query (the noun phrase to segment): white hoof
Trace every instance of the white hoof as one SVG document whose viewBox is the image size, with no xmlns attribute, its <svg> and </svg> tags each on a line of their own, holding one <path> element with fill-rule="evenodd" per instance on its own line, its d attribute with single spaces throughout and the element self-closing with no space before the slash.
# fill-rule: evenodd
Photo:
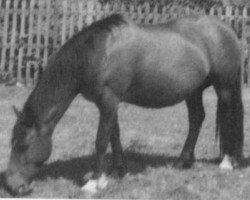
<svg viewBox="0 0 250 200">
<path fill-rule="evenodd" d="M 98 180 L 98 184 L 97 185 L 98 189 L 103 189 L 107 187 L 108 183 L 108 182 L 107 178 L 105 174 L 102 174 L 100 178 Z"/>
<path fill-rule="evenodd" d="M 102 174 L 100 178 L 96 180 L 89 180 L 81 189 L 82 191 L 87 192 L 93 194 L 95 194 L 98 190 L 106 188 L 108 184 L 108 182 L 107 178 L 105 174 Z"/>
<path fill-rule="evenodd" d="M 97 180 L 89 180 L 81 189 L 82 191 L 90 193 L 94 193 L 93 194 L 97 192 Z"/>
<path fill-rule="evenodd" d="M 227 155 L 225 155 L 220 165 L 219 166 L 220 169 L 225 170 L 233 170 L 233 168 L 232 159 Z"/>
</svg>

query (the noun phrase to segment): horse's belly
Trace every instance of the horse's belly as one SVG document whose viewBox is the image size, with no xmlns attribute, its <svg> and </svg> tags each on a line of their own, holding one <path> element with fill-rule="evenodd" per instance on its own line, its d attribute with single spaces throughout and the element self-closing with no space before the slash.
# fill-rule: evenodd
<svg viewBox="0 0 250 200">
<path fill-rule="evenodd" d="M 163 107 L 168 106 L 179 103 L 180 102 L 187 98 L 195 89 L 199 87 L 199 83 L 195 86 L 191 87 L 185 87 L 181 85 L 178 85 L 178 83 L 172 84 L 171 86 L 167 84 L 167 80 L 165 84 L 156 83 L 150 82 L 153 83 L 149 86 L 150 85 L 136 85 L 132 86 L 126 96 L 125 101 L 134 104 L 141 106 L 150 107 Z"/>
<path fill-rule="evenodd" d="M 140 88 L 136 89 L 132 90 L 132 91 L 125 99 L 126 102 L 140 106 L 147 107 L 155 108 L 159 108 L 173 105 L 178 103 L 185 99 L 186 98 L 182 96 L 178 96 L 178 95 L 174 97 L 173 94 L 168 93 L 165 91 L 161 91 L 161 95 L 160 92 L 150 92 L 150 94 L 146 94 L 148 91 L 140 89 Z"/>
<path fill-rule="evenodd" d="M 125 101 L 138 105 L 148 107 L 163 107 L 172 105 L 180 102 L 184 100 L 189 96 L 203 84 L 208 74 L 204 67 L 187 62 L 185 65 L 178 65 L 170 67 L 169 66 L 158 68 L 155 66 L 149 67 L 145 70 L 141 70 L 141 72 L 136 76 L 127 92 Z"/>
<path fill-rule="evenodd" d="M 188 97 L 195 90 L 200 86 L 201 86 L 208 75 L 210 69 L 204 52 L 197 46 L 190 43 L 181 37 L 172 34 L 167 37 L 163 34 L 156 39 L 148 36 L 143 36 L 149 40 L 147 40 L 133 44 L 112 52 L 109 58 L 109 64 L 112 74 L 108 76 L 112 83 L 112 88 L 120 99 L 120 100 L 146 107 L 162 107 L 172 105 L 180 102 Z"/>
</svg>

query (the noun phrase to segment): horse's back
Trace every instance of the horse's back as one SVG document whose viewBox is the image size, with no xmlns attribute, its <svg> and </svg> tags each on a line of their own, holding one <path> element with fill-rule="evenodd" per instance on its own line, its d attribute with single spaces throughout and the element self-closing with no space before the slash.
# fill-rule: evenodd
<svg viewBox="0 0 250 200">
<path fill-rule="evenodd" d="M 128 25 L 116 30 L 108 40 L 107 50 L 108 54 L 108 61 L 107 65 L 109 70 L 105 70 L 109 77 L 109 83 L 122 100 L 145 106 L 162 106 L 171 105 L 183 100 L 194 90 L 200 86 L 206 78 L 209 72 L 209 63 L 204 51 L 200 50 L 203 46 L 194 44 L 194 42 L 184 37 L 173 28 L 167 25 L 149 26 L 137 26 L 133 24 Z M 116 79 L 119 74 L 119 80 Z"/>
<path fill-rule="evenodd" d="M 210 77 L 220 76 L 224 74 L 229 77 L 233 73 L 237 71 L 238 65 L 239 50 L 236 37 L 232 30 L 225 25 L 210 17 L 204 16 L 202 17 L 189 17 L 171 21 L 165 24 L 153 26 L 139 26 L 127 21 L 111 28 L 109 33 L 105 35 L 105 39 L 99 38 L 105 46 L 97 47 L 99 49 L 104 49 L 103 57 L 99 57 L 100 62 L 95 58 L 92 63 L 99 63 L 98 65 L 92 66 L 100 74 L 95 76 L 100 87 L 109 87 L 121 101 L 125 101 L 148 107 L 158 107 L 170 105 L 177 103 L 185 99 L 196 90 L 208 84 Z M 100 55 L 100 51 L 95 55 Z"/>
</svg>

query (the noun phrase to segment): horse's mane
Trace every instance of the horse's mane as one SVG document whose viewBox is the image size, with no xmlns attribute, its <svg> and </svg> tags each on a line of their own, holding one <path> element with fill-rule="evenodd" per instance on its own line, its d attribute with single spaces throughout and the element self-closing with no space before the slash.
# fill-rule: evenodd
<svg viewBox="0 0 250 200">
<path fill-rule="evenodd" d="M 75 86 L 81 73 L 79 70 L 76 57 L 81 58 L 83 63 L 87 64 L 86 57 L 89 51 L 93 48 L 96 48 L 91 44 L 95 39 L 95 35 L 104 33 L 108 33 L 112 32 L 114 28 L 120 27 L 120 25 L 127 23 L 123 16 L 118 14 L 114 14 L 106 18 L 93 23 L 89 26 L 85 27 L 71 38 L 61 47 L 59 51 L 52 55 L 49 59 L 46 69 L 39 79 L 38 82 L 33 91 L 27 100 L 22 111 L 18 117 L 16 125 L 21 126 L 27 127 L 31 127 L 39 122 L 40 118 L 44 115 L 44 111 L 55 102 L 62 101 L 66 101 L 68 97 L 67 96 L 72 87 Z M 14 135 L 13 139 L 24 139 L 26 132 L 19 130 Z M 66 87 L 65 92 L 60 86 Z M 104 41 L 106 39 L 101 37 Z"/>
<path fill-rule="evenodd" d="M 122 15 L 118 14 L 114 14 L 109 16 L 108 17 L 98 21 L 85 28 L 84 27 L 80 33 L 80 34 L 87 30 L 88 29 L 94 31 L 113 31 L 111 30 L 115 27 L 118 27 L 123 24 L 126 24 L 127 22 L 127 21 Z"/>
</svg>

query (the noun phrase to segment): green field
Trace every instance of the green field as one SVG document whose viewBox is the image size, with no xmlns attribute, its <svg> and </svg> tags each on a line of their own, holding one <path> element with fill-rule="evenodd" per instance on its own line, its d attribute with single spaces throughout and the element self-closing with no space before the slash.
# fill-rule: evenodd
<svg viewBox="0 0 250 200">
<path fill-rule="evenodd" d="M 121 138 L 128 166 L 128 173 L 122 180 L 109 179 L 108 187 L 96 194 L 93 198 L 159 199 L 186 200 L 200 199 L 205 200 L 224 200 L 250 199 L 250 88 L 244 88 L 245 124 L 245 139 L 244 154 L 246 158 L 243 167 L 232 172 L 222 171 L 218 168 L 218 145 L 215 141 L 215 125 L 216 97 L 212 89 L 208 89 L 204 94 L 204 103 L 206 111 L 206 116 L 196 148 L 196 155 L 197 161 L 191 169 L 182 171 L 173 169 L 171 166 L 181 152 L 188 131 L 187 111 L 184 103 L 168 108 L 156 110 L 142 108 L 126 104 L 121 104 L 119 112 L 119 118 L 121 130 Z M 34 192 L 27 198 L 86 198 L 85 194 L 80 191 L 84 175 L 91 171 L 94 159 L 93 157 L 96 131 L 98 122 L 98 111 L 95 106 L 79 96 L 74 101 L 56 128 L 53 137 L 53 153 L 34 183 L 35 187 Z M 10 106 L 15 105 L 21 108 L 31 89 L 13 87 L 9 88 L 0 86 L 0 150 L 1 154 L 0 161 L 0 172 L 6 169 L 9 160 L 11 131 L 15 121 L 15 115 Z M 0 189 L 0 197 L 10 197 L 6 192 Z M 110 154 L 107 154 L 107 163 L 110 163 Z"/>
</svg>

